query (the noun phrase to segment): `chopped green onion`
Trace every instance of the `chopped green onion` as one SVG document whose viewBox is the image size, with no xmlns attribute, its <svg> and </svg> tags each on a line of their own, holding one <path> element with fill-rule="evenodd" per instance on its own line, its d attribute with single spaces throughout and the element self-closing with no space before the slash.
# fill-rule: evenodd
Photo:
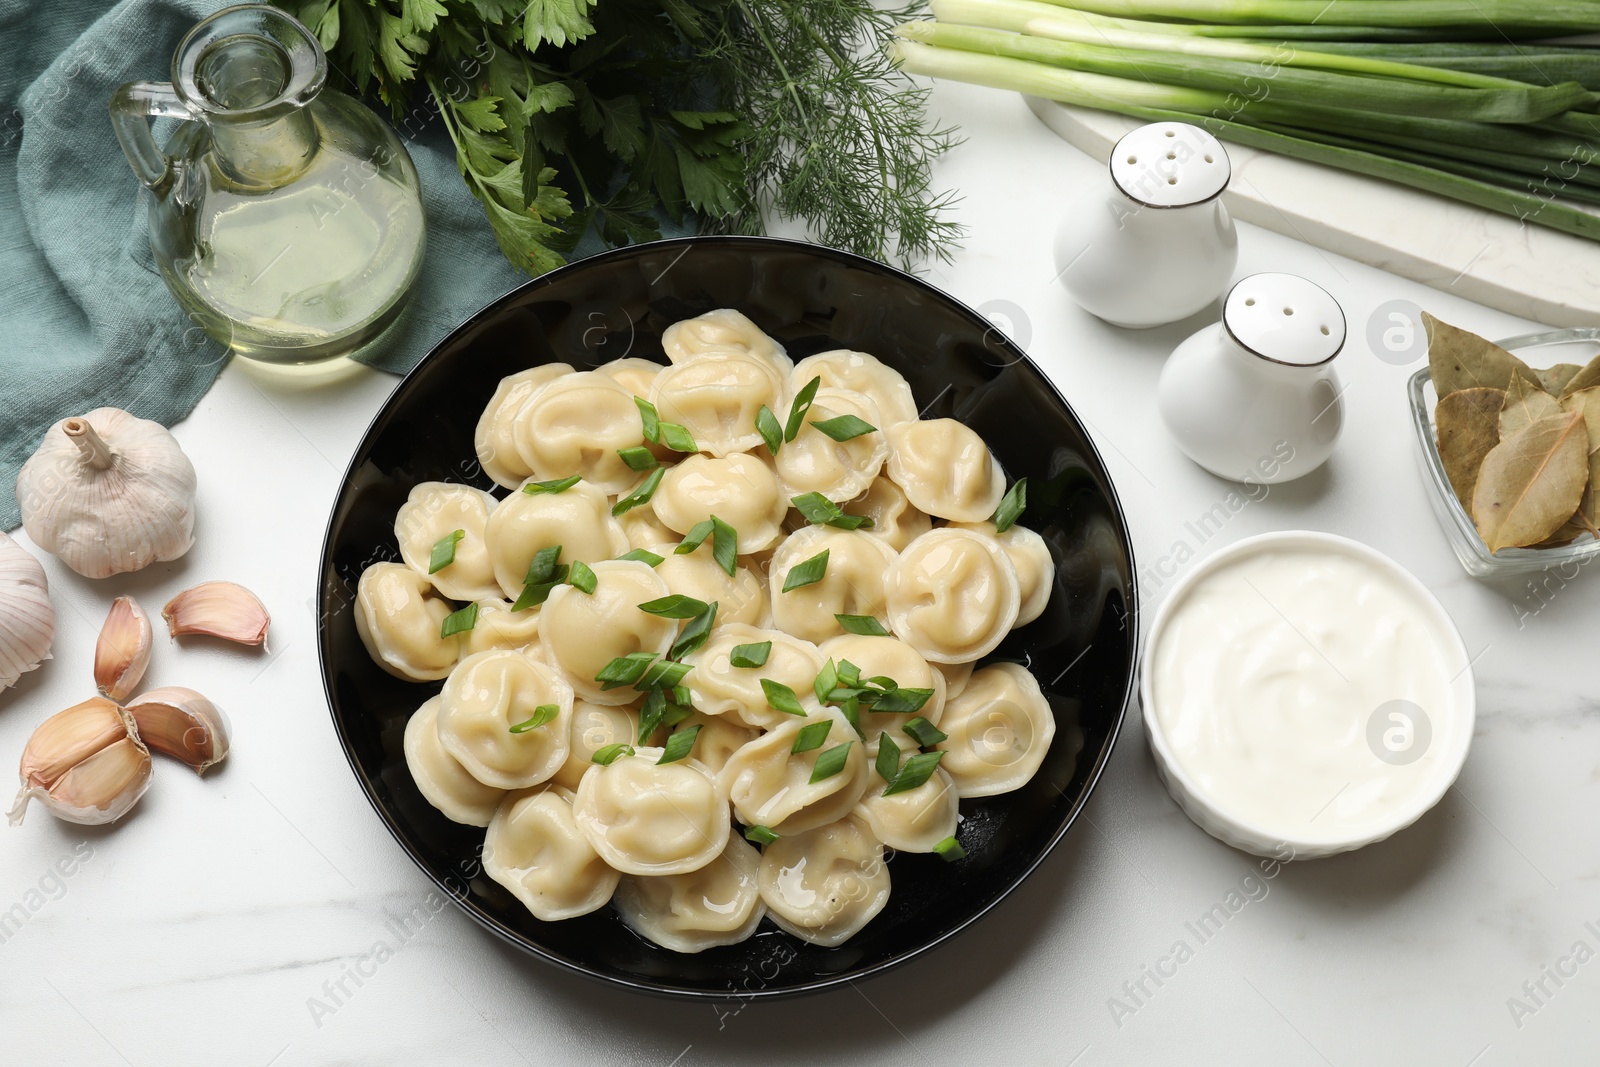
<svg viewBox="0 0 1600 1067">
<path fill-rule="evenodd" d="M 771 409 L 767 405 L 762 405 L 756 417 L 756 427 L 771 455 L 776 456 L 784 440 L 784 431 Z"/>
<path fill-rule="evenodd" d="M 604 766 L 609 765 L 622 755 L 632 756 L 635 752 L 634 746 L 624 743 L 613 743 L 598 749 L 591 757 L 592 762 Z"/>
<path fill-rule="evenodd" d="M 713 527 L 713 558 L 731 578 L 737 574 L 738 539 L 736 530 L 730 525 L 713 514 L 711 520 Z"/>
<path fill-rule="evenodd" d="M 675 732 L 668 737 L 661 756 L 657 761 L 658 765 L 679 761 L 690 755 L 698 733 L 702 730 L 702 725 L 698 724 Z"/>
<path fill-rule="evenodd" d="M 654 470 L 636 487 L 627 495 L 618 500 L 612 507 L 612 516 L 619 516 L 628 511 L 649 502 L 658 488 L 667 468 L 659 467 Z"/>
<path fill-rule="evenodd" d="M 714 530 L 714 522 L 709 518 L 694 525 L 675 549 L 675 554 L 689 554 L 699 549 L 707 538 L 711 536 Z"/>
<path fill-rule="evenodd" d="M 758 668 L 764 666 L 768 660 L 772 647 L 772 641 L 737 645 L 730 651 L 730 666 L 738 668 Z"/>
<path fill-rule="evenodd" d="M 878 428 L 852 414 L 847 414 L 830 419 L 811 422 L 812 426 L 834 440 L 842 443 L 872 432 L 876 432 Z"/>
<path fill-rule="evenodd" d="M 894 679 L 886 676 L 874 676 L 866 680 L 866 683 L 885 691 L 891 691 L 899 687 Z"/>
<path fill-rule="evenodd" d="M 523 581 L 525 585 L 546 583 L 556 580 L 556 571 L 562 548 L 560 544 L 539 549 L 533 556 Z"/>
<path fill-rule="evenodd" d="M 661 422 L 660 427 L 662 443 L 674 451 L 685 453 L 693 453 L 699 451 L 699 447 L 689 430 L 684 425 L 668 422 Z"/>
<path fill-rule="evenodd" d="M 440 632 L 441 639 L 447 638 L 460 633 L 472 630 L 475 626 L 478 616 L 479 608 L 477 603 L 473 603 L 448 615 L 442 620 Z"/>
<path fill-rule="evenodd" d="M 441 538 L 432 546 L 428 571 L 431 576 L 454 562 L 457 543 L 465 536 L 465 531 L 460 528 Z"/>
<path fill-rule="evenodd" d="M 874 617 L 870 616 L 839 614 L 835 614 L 835 618 L 843 629 L 852 634 L 860 635 L 886 637 L 890 634 L 889 630 Z"/>
<path fill-rule="evenodd" d="M 643 562 L 652 567 L 656 567 L 664 561 L 664 557 L 643 548 L 632 550 L 616 558 L 620 561 L 636 561 Z"/>
<path fill-rule="evenodd" d="M 692 665 L 669 660 L 658 660 L 649 667 L 634 687 L 641 690 L 668 690 L 676 688 L 692 668 Z"/>
<path fill-rule="evenodd" d="M 537 705 L 533 716 L 528 719 L 511 726 L 508 731 L 513 734 L 523 734 L 553 721 L 559 716 L 560 708 L 555 704 Z"/>
<path fill-rule="evenodd" d="M 1006 492 L 993 517 L 997 533 L 1003 533 L 1010 529 L 1025 510 L 1027 505 L 1026 489 L 1027 479 L 1022 477 Z"/>
<path fill-rule="evenodd" d="M 630 469 L 640 473 L 657 468 L 659 463 L 655 456 L 648 448 L 641 446 L 635 446 L 617 450 L 619 455 Z"/>
<path fill-rule="evenodd" d="M 799 391 L 794 400 L 784 429 L 784 441 L 791 442 L 795 439 L 813 402 L 821 382 L 820 377 L 814 377 Z"/>
<path fill-rule="evenodd" d="M 636 396 L 633 400 L 640 411 L 644 438 L 652 443 L 661 443 L 660 423 L 658 411 L 651 403 Z"/>
<path fill-rule="evenodd" d="M 705 611 L 688 622 L 669 651 L 669 658 L 680 660 L 703 646 L 707 639 L 716 617 L 718 606 L 718 602 L 711 602 Z"/>
<path fill-rule="evenodd" d="M 822 721 L 803 726 L 798 732 L 791 748 L 791 753 L 798 754 L 819 748 L 825 743 L 832 728 L 832 722 Z"/>
<path fill-rule="evenodd" d="M 784 593 L 821 581 L 826 571 L 830 550 L 825 549 L 818 554 L 791 568 L 786 577 L 782 589 Z"/>
<path fill-rule="evenodd" d="M 860 738 L 865 741 L 866 737 L 860 721 L 860 701 L 854 698 L 843 701 L 839 706 L 840 711 Z"/>
<path fill-rule="evenodd" d="M 845 514 L 841 506 L 818 493 L 814 492 L 791 498 L 791 502 L 810 523 L 848 530 L 871 527 L 873 523 L 869 517 Z"/>
<path fill-rule="evenodd" d="M 837 667 L 830 657 L 826 662 L 822 670 L 816 677 L 813 683 L 813 690 L 819 701 L 826 703 L 831 693 L 837 685 L 839 677 Z"/>
<path fill-rule="evenodd" d="M 638 604 L 638 609 L 643 612 L 665 618 L 678 619 L 692 619 L 705 612 L 708 606 L 705 602 L 680 594 L 672 594 L 667 596 Z"/>
<path fill-rule="evenodd" d="M 966 850 L 959 844 L 954 836 L 950 836 L 935 844 L 932 851 L 948 862 L 954 862 L 966 858 L 967 854 Z"/>
<path fill-rule="evenodd" d="M 549 581 L 526 584 L 512 608 L 513 612 L 544 604 L 555 587 L 564 583 L 570 570 L 568 564 L 559 564 L 554 570 Z"/>
<path fill-rule="evenodd" d="M 672 688 L 672 701 L 678 705 L 686 709 L 690 708 L 692 699 L 689 689 L 685 686 L 680 685 Z"/>
<path fill-rule="evenodd" d="M 658 656 L 653 652 L 638 652 L 626 656 L 614 658 L 596 675 L 595 680 L 602 683 L 602 688 L 607 690 L 632 685 L 642 677 L 648 667 Z"/>
<path fill-rule="evenodd" d="M 659 689 L 652 689 L 647 694 L 641 707 L 637 737 L 638 744 L 647 745 L 655 732 L 662 722 L 668 702 L 665 692 Z"/>
<path fill-rule="evenodd" d="M 778 840 L 780 836 L 766 826 L 758 824 L 746 829 L 744 836 L 747 840 L 760 845 L 770 844 Z"/>
<path fill-rule="evenodd" d="M 840 773 L 846 764 L 851 746 L 857 742 L 848 741 L 825 751 L 816 759 L 807 784 L 816 784 Z"/>
<path fill-rule="evenodd" d="M 763 692 L 770 707 L 780 712 L 804 717 L 805 713 L 794 690 L 786 685 L 763 677 L 760 681 Z"/>
<path fill-rule="evenodd" d="M 551 494 L 559 494 L 577 484 L 582 478 L 578 475 L 573 475 L 563 479 L 533 482 L 524 485 L 522 491 L 528 495 Z"/>
<path fill-rule="evenodd" d="M 879 776 L 887 783 L 892 783 L 899 771 L 901 754 L 899 747 L 887 733 L 880 735 L 880 745 L 874 764 L 875 769 Z"/>
<path fill-rule="evenodd" d="M 849 687 L 861 687 L 860 668 L 849 660 L 840 660 L 837 669 L 837 675 L 840 683 Z"/>
<path fill-rule="evenodd" d="M 931 689 L 897 688 L 879 696 L 872 706 L 875 712 L 895 714 L 908 714 L 920 711 L 935 692 Z"/>
<path fill-rule="evenodd" d="M 908 758 L 890 783 L 886 787 L 882 795 L 889 796 L 917 788 L 924 784 L 938 766 L 945 753 L 941 751 L 919 753 Z M 885 734 L 884 741 L 890 740 Z"/>
<path fill-rule="evenodd" d="M 597 587 L 597 577 L 590 567 L 582 561 L 573 561 L 570 565 L 568 581 L 571 585 L 587 594 L 593 594 Z"/>
<path fill-rule="evenodd" d="M 920 747 L 930 747 L 948 739 L 948 735 L 940 731 L 929 720 L 917 715 L 902 726 L 902 731 L 915 740 Z"/>
</svg>

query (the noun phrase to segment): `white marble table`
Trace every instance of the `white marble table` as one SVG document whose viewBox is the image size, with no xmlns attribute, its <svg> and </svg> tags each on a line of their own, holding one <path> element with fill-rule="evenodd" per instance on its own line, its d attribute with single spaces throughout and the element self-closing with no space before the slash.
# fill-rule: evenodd
<svg viewBox="0 0 1600 1067">
<path fill-rule="evenodd" d="M 92 585 L 48 560 L 61 629 L 52 663 L 0 698 L 0 757 L 10 763 L 39 719 L 89 695 L 92 642 L 111 595 L 133 591 L 150 607 L 197 580 L 228 577 L 258 590 L 276 617 L 270 655 L 158 643 L 150 680 L 202 689 L 232 714 L 235 752 L 219 774 L 202 781 L 167 761 L 135 813 L 115 828 L 86 832 L 34 811 L 22 828 L 0 830 L 0 949 L 0 1062 L 151 1067 L 300 1065 L 739 1064 L 1054 1064 L 1489 1065 L 1591 1063 L 1600 1001 L 1600 755 L 1599 599 L 1593 574 L 1542 590 L 1488 588 L 1460 571 L 1422 495 L 1402 386 L 1412 369 L 1380 362 L 1364 344 L 1366 320 L 1379 304 L 1401 296 L 1490 336 L 1521 332 L 1531 324 L 1245 226 L 1239 271 L 1288 270 L 1315 279 L 1342 300 L 1354 329 L 1338 365 L 1348 386 L 1346 436 L 1327 469 L 1244 508 L 1204 545 L 1185 527 L 1231 488 L 1189 463 L 1162 434 L 1152 395 L 1163 357 L 1198 321 L 1138 334 L 1111 329 L 1073 307 L 1053 281 L 1048 241 L 1063 200 L 1097 168 L 1040 126 L 1017 97 L 941 85 L 934 105 L 969 138 L 939 166 L 938 182 L 961 189 L 970 238 L 955 265 L 932 270 L 932 280 L 1005 323 L 1072 400 L 1106 456 L 1136 537 L 1146 608 L 1161 601 L 1177 557 L 1270 529 L 1305 527 L 1355 536 L 1394 556 L 1437 592 L 1476 656 L 1480 721 L 1460 784 L 1414 828 L 1357 854 L 1289 866 L 1256 883 L 1256 861 L 1203 835 L 1166 796 L 1133 718 L 1084 816 L 1040 870 L 989 919 L 925 959 L 856 988 L 800 1001 L 714 1007 L 640 998 L 567 977 L 504 946 L 451 907 L 429 910 L 430 884 L 385 832 L 345 765 L 322 696 L 314 647 L 313 581 L 326 515 L 350 450 L 396 379 L 368 372 L 320 391 L 300 392 L 231 367 L 176 434 L 201 467 L 200 542 L 183 562 Z M 1185 926 L 1238 889 L 1248 902 L 1203 944 Z M 1183 939 L 1193 952 L 1159 987 L 1145 973 Z"/>
</svg>

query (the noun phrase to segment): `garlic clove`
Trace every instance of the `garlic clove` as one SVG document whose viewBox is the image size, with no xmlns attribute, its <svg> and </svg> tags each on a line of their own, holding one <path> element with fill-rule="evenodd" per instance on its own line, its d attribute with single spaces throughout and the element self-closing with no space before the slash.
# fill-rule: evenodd
<svg viewBox="0 0 1600 1067">
<path fill-rule="evenodd" d="M 154 689 L 142 694 L 125 708 L 135 722 L 140 738 L 150 750 L 181 760 L 201 775 L 210 767 L 224 760 L 228 754 L 230 728 L 225 714 L 209 700 L 192 689 L 174 686 Z"/>
<path fill-rule="evenodd" d="M 55 632 L 55 613 L 49 597 L 46 575 L 39 561 L 4 532 L 0 532 L 0 688 L 10 687 L 23 674 L 38 667 L 49 655 Z"/>
<path fill-rule="evenodd" d="M 36 798 L 57 818 L 93 826 L 114 821 L 130 810 L 149 785 L 152 768 L 148 751 L 139 738 L 131 717 L 112 701 L 94 697 L 50 717 L 36 729 L 26 745 L 19 768 L 21 788 L 8 815 L 11 825 L 21 824 L 29 801 Z"/>
<path fill-rule="evenodd" d="M 149 664 L 152 644 L 152 627 L 147 615 L 134 598 L 122 595 L 115 600 L 100 633 L 95 649 L 94 674 L 97 687 L 103 696 L 122 704 L 137 688 Z"/>
<path fill-rule="evenodd" d="M 194 587 L 177 595 L 164 606 L 162 613 L 173 637 L 197 634 L 209 635 L 248 645 L 261 645 L 265 642 L 270 623 L 270 616 L 255 595 L 240 585 L 225 581 L 210 581 Z"/>
</svg>

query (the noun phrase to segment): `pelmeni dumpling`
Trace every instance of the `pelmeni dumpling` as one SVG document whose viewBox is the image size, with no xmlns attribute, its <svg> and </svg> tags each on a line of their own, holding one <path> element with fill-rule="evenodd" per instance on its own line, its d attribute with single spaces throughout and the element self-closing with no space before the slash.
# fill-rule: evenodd
<svg viewBox="0 0 1600 1067">
<path fill-rule="evenodd" d="M 477 456 L 484 471 L 497 483 L 508 488 L 514 488 L 532 473 L 517 450 L 514 432 L 516 417 L 526 399 L 544 385 L 574 370 L 570 364 L 554 363 L 531 368 L 503 378 L 477 423 L 474 442 Z"/>
<path fill-rule="evenodd" d="M 516 611 L 512 610 L 513 604 L 497 597 L 478 601 L 478 613 L 473 628 L 461 635 L 465 643 L 465 655 L 497 649 L 527 651 L 537 658 L 539 654 L 537 647 L 540 612 L 537 607 Z"/>
<path fill-rule="evenodd" d="M 486 532 L 495 578 L 504 596 L 515 601 L 522 592 L 530 564 L 540 549 L 561 546 L 560 562 L 579 560 L 590 563 L 624 554 L 630 547 L 620 525 L 610 514 L 610 503 L 604 491 L 582 480 L 561 492 L 514 492 L 498 504 L 491 515 Z"/>
<path fill-rule="evenodd" d="M 738 719 L 706 714 L 697 710 L 677 727 L 679 731 L 699 726 L 693 749 L 693 756 L 715 774 L 719 773 L 731 757 L 744 746 L 759 736 L 760 731 L 746 726 Z"/>
<path fill-rule="evenodd" d="M 694 666 L 684 679 L 695 707 L 708 714 L 732 717 L 749 726 L 770 729 L 794 718 L 770 707 L 760 681 L 765 678 L 786 686 L 800 694 L 809 691 L 825 660 L 816 645 L 783 632 L 735 623 L 724 623 L 715 627 L 704 646 L 686 659 Z M 735 646 L 760 644 L 771 642 L 765 663 L 759 667 L 734 667 L 730 659 Z"/>
<path fill-rule="evenodd" d="M 608 494 L 624 492 L 638 477 L 617 451 L 644 445 L 642 420 L 632 394 L 611 378 L 597 372 L 587 371 L 568 374 L 531 394 L 516 417 L 514 432 L 517 450 L 535 480 L 556 480 L 576 474 Z"/>
<path fill-rule="evenodd" d="M 621 875 L 603 861 L 575 824 L 570 797 L 564 790 L 547 788 L 527 793 L 512 794 L 503 801 L 489 825 L 482 856 L 485 873 L 512 892 L 538 920 L 557 921 L 593 912 L 611 900 Z"/>
<path fill-rule="evenodd" d="M 945 701 L 945 678 L 912 646 L 894 637 L 846 634 L 828 640 L 820 645 L 822 655 L 838 664 L 847 661 L 858 667 L 862 678 L 889 677 L 903 689 L 931 690 L 932 694 L 919 710 L 905 713 L 879 712 L 863 707 L 860 715 L 862 731 L 866 734 L 868 755 L 876 755 L 878 737 L 883 732 L 891 732 L 902 749 L 912 742 L 900 731 L 913 717 L 920 717 L 935 725 L 939 722 Z"/>
<path fill-rule="evenodd" d="M 863 819 L 852 816 L 804 833 L 785 835 L 765 848 L 758 874 L 759 890 L 770 917 L 779 927 L 801 939 L 823 947 L 836 947 L 855 935 L 883 909 L 889 899 L 890 879 L 882 846 Z"/>
<path fill-rule="evenodd" d="M 823 388 L 819 390 L 802 426 L 793 441 L 784 444 L 775 458 L 777 474 L 782 483 L 785 500 L 815 491 L 835 503 L 851 500 L 867 490 L 881 470 L 888 452 L 886 437 L 878 428 L 881 419 L 876 405 L 864 394 L 844 390 Z M 837 441 L 817 428 L 816 423 L 848 415 L 857 417 L 875 429 L 844 441 Z"/>
<path fill-rule="evenodd" d="M 785 410 L 788 398 L 787 378 L 769 362 L 755 355 L 731 350 L 721 350 L 692 357 L 663 370 L 653 382 L 650 398 L 662 420 L 681 424 L 689 430 L 700 450 L 719 456 L 748 451 L 763 443 L 754 421 L 763 405 L 775 412 Z"/>
<path fill-rule="evenodd" d="M 977 663 L 970 661 L 953 664 L 937 663 L 931 664 L 944 676 L 946 683 L 946 701 L 959 695 L 965 689 Z"/>
<path fill-rule="evenodd" d="M 445 596 L 455 600 L 475 600 L 501 595 L 495 579 L 485 537 L 486 524 L 497 501 L 488 493 L 467 485 L 425 481 L 414 486 L 396 515 L 395 532 L 401 556 L 407 565 L 429 580 Z M 455 541 L 453 561 L 434 573 L 428 574 L 434 544 L 460 530 L 463 535 Z"/>
<path fill-rule="evenodd" d="M 605 705 L 627 704 L 640 696 L 635 690 L 625 687 L 605 690 L 595 678 L 612 660 L 639 652 L 667 653 L 678 631 L 678 621 L 639 611 L 637 605 L 668 596 L 667 583 L 644 562 L 610 560 L 592 564 L 597 586 L 592 594 L 566 583 L 555 588 L 542 608 L 541 644 L 545 657 L 584 700 Z"/>
<path fill-rule="evenodd" d="M 770 564 L 769 591 L 773 619 L 776 627 L 815 643 L 845 632 L 835 616 L 839 614 L 870 616 L 882 620 L 886 612 L 885 579 L 897 556 L 883 540 L 859 531 L 847 531 L 825 526 L 810 526 L 793 534 L 779 544 Z M 790 570 L 826 550 L 829 554 L 822 580 L 783 592 Z"/>
<path fill-rule="evenodd" d="M 565 761 L 570 750 L 570 720 L 573 704 L 573 691 L 548 666 L 516 651 L 492 650 L 467 657 L 451 674 L 441 693 L 436 727 L 440 744 L 480 783 L 508 790 L 533 787 L 551 778 Z M 542 726 L 515 733 L 510 728 L 535 717 L 539 708 L 548 705 L 557 707 L 556 717 Z"/>
<path fill-rule="evenodd" d="M 736 530 L 738 553 L 745 554 L 767 549 L 778 539 L 789 502 L 771 468 L 751 454 L 739 453 L 723 457 L 692 456 L 666 471 L 649 505 L 663 525 L 679 534 L 686 534 L 701 522 L 715 516 Z"/>
<path fill-rule="evenodd" d="M 599 750 L 611 744 L 638 744 L 638 711 L 631 706 L 603 705 L 575 699 L 570 728 L 570 750 L 567 759 L 551 780 L 552 784 L 575 791 L 585 773 L 593 767 L 592 757 Z"/>
<path fill-rule="evenodd" d="M 442 701 L 437 695 L 424 703 L 409 719 L 404 732 L 403 751 L 407 766 L 420 793 L 435 808 L 454 822 L 480 827 L 488 825 L 506 791 L 480 783 L 451 755 L 442 748 L 437 731 L 437 714 Z"/>
<path fill-rule="evenodd" d="M 659 765 L 662 748 L 640 748 L 584 775 L 572 806 L 578 826 L 603 859 L 624 874 L 643 875 L 683 874 L 704 868 L 723 852 L 731 827 L 727 797 L 710 771 L 692 758 Z"/>
<path fill-rule="evenodd" d="M 797 833 L 840 819 L 853 808 L 867 786 L 868 767 L 863 743 L 838 708 L 816 708 L 803 718 L 795 716 L 734 753 L 719 774 L 719 781 L 741 822 L 748 826 L 763 825 L 782 835 Z M 842 745 L 849 745 L 842 771 L 814 783 L 810 781 L 816 763 L 822 754 Z M 802 728 L 827 721 L 830 729 L 822 746 L 799 754 L 791 751 Z"/>
<path fill-rule="evenodd" d="M 958 794 L 949 775 L 937 767 L 922 785 L 890 795 L 883 795 L 888 783 L 876 773 L 870 775 L 871 783 L 856 808 L 856 814 L 866 821 L 877 839 L 898 852 L 929 853 L 938 843 L 955 835 L 958 824 Z M 906 755 L 916 752 L 913 746 Z"/>
<path fill-rule="evenodd" d="M 786 376 L 793 370 L 793 363 L 780 345 L 743 314 L 733 309 L 717 309 L 693 318 L 679 321 L 667 327 L 662 336 L 662 347 L 672 364 L 683 363 L 696 356 L 712 353 L 735 352 L 760 358 Z"/>
<path fill-rule="evenodd" d="M 745 566 L 737 566 L 735 574 L 730 576 L 714 559 L 712 542 L 710 538 L 692 553 L 661 552 L 666 557 L 655 569 L 671 593 L 688 596 L 706 603 L 718 602 L 717 622 L 759 625 L 766 621 L 769 613 L 765 587 L 755 573 Z"/>
<path fill-rule="evenodd" d="M 761 853 L 733 832 L 723 852 L 711 863 L 692 873 L 651 877 L 629 877 L 622 880 L 613 900 L 625 924 L 656 945 L 681 953 L 696 953 L 712 947 L 740 943 L 752 934 L 766 913 L 757 886 Z"/>
<path fill-rule="evenodd" d="M 846 514 L 864 516 L 872 520 L 872 526 L 862 528 L 863 532 L 882 539 L 896 552 L 903 550 L 910 541 L 931 529 L 932 523 L 929 517 L 910 503 L 903 490 L 891 479 L 881 476 L 876 478 L 862 495 L 844 505 Z"/>
<path fill-rule="evenodd" d="M 954 521 L 981 521 L 992 517 L 1007 489 L 1003 470 L 978 433 L 953 418 L 908 422 L 886 429 L 889 451 L 886 465 L 889 476 L 901 486 L 910 502 L 926 514 Z"/>
<path fill-rule="evenodd" d="M 979 523 L 952 523 L 950 527 L 967 529 L 995 539 L 1012 563 L 1018 578 L 1020 601 L 1016 627 L 1032 622 L 1042 614 L 1052 594 L 1055 576 L 1055 564 L 1048 545 L 1040 535 L 1033 530 L 1014 525 L 1003 533 L 997 533 L 994 522 L 986 520 Z"/>
<path fill-rule="evenodd" d="M 968 530 L 941 527 L 916 539 L 899 555 L 886 580 L 888 625 L 895 634 L 933 662 L 957 663 L 980 658 L 997 647 L 1016 623 L 1020 601 L 1016 570 L 994 539 Z"/>
<path fill-rule="evenodd" d="M 443 621 L 453 610 L 428 581 L 404 564 L 380 562 L 367 567 L 359 580 L 354 606 L 355 622 L 359 636 L 373 660 L 388 673 L 410 681 L 429 681 L 447 677 L 462 653 L 460 636 L 440 637 Z"/>
<path fill-rule="evenodd" d="M 637 357 L 626 357 L 610 361 L 595 368 L 596 372 L 612 379 L 634 396 L 644 399 L 648 399 L 650 387 L 656 375 L 663 369 L 661 364 L 650 360 Z"/>
<path fill-rule="evenodd" d="M 960 797 L 990 796 L 1021 788 L 1038 770 L 1055 734 L 1055 718 L 1033 674 L 1018 664 L 998 663 L 975 671 L 961 695 L 948 701 L 939 727 L 949 738 L 936 746 L 947 753 L 940 765 L 950 776 Z"/>
<path fill-rule="evenodd" d="M 822 387 L 854 391 L 871 397 L 883 422 L 874 424 L 885 428 L 918 419 L 919 409 L 909 385 L 901 374 L 867 353 L 840 349 L 817 354 L 800 361 L 791 376 L 792 392 L 796 393 L 813 378 L 820 378 Z"/>
</svg>

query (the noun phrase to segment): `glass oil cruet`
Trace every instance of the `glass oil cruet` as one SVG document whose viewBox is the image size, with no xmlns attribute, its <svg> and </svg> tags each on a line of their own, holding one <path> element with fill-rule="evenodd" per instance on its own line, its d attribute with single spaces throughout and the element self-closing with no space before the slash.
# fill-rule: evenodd
<svg viewBox="0 0 1600 1067">
<path fill-rule="evenodd" d="M 223 9 L 194 26 L 175 49 L 170 84 L 134 81 L 115 91 L 110 106 L 113 125 L 134 172 L 153 195 L 150 212 L 151 250 L 171 292 L 193 320 L 239 355 L 279 365 L 311 364 L 346 356 L 371 344 L 398 319 L 421 264 L 426 236 L 416 169 L 396 133 L 364 105 L 325 86 L 329 64 L 315 36 L 293 17 L 266 5 L 243 5 Z M 162 151 L 152 136 L 150 116 L 183 119 Z"/>
</svg>

